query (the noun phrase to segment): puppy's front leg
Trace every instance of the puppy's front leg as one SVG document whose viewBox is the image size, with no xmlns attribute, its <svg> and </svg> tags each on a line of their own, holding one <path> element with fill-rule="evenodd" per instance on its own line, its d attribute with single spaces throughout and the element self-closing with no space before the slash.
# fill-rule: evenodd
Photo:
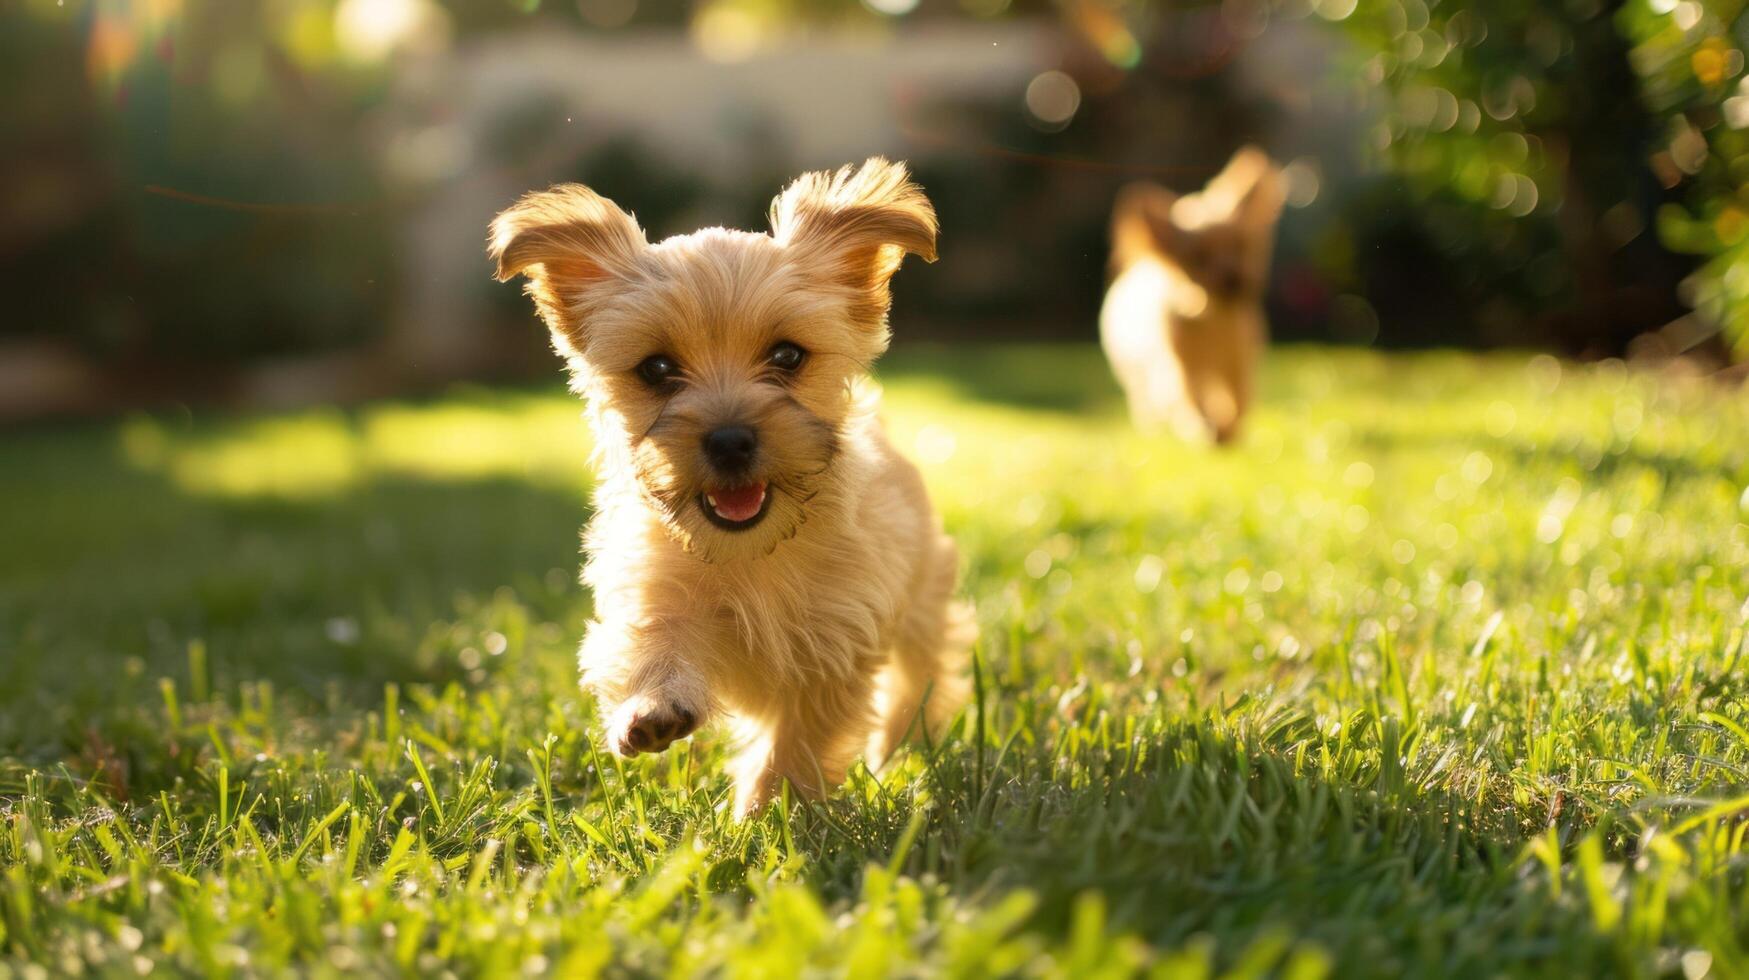
<svg viewBox="0 0 1749 980">
<path fill-rule="evenodd" d="M 683 643 L 674 628 L 652 623 L 592 622 L 579 653 L 583 684 L 597 696 L 608 745 L 626 758 L 642 752 L 661 752 L 673 742 L 691 734 L 704 722 L 712 707 L 709 689 L 698 670 L 683 659 Z"/>
</svg>

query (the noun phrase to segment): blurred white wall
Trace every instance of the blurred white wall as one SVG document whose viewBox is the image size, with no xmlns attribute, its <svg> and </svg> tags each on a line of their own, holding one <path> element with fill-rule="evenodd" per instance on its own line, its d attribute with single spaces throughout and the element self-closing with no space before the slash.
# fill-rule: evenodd
<svg viewBox="0 0 1749 980">
<path fill-rule="evenodd" d="M 575 164 L 593 149 L 630 136 L 656 157 L 705 174 L 720 187 L 753 180 L 768 184 L 773 160 L 789 165 L 789 172 L 842 165 L 877 153 L 896 158 L 926 156 L 937 141 L 961 134 L 915 131 L 920 108 L 960 98 L 1019 100 L 1032 76 L 1061 62 L 1065 40 L 1047 23 L 1014 20 L 981 24 L 929 24 L 927 30 L 884 36 L 812 37 L 760 50 L 730 64 L 705 58 L 692 38 L 678 31 L 618 33 L 609 37 L 553 33 L 497 36 L 406 66 L 379 131 L 386 171 L 422 201 L 405 235 L 408 304 L 390 331 L 393 354 L 410 372 L 434 377 L 452 373 L 493 354 L 481 349 L 482 283 L 491 272 L 482 252 L 489 217 L 522 192 L 576 175 Z M 535 107 L 557 121 L 522 159 L 495 160 L 497 132 Z"/>
</svg>

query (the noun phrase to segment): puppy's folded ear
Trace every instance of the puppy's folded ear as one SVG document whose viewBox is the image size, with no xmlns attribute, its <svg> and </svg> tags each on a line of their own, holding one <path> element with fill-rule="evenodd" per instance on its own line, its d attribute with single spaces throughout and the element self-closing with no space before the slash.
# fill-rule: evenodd
<svg viewBox="0 0 1749 980">
<path fill-rule="evenodd" d="M 1284 201 L 1279 168 L 1261 149 L 1252 144 L 1237 150 L 1224 169 L 1210 182 L 1209 191 L 1217 200 L 1228 201 L 1233 219 L 1255 227 L 1270 224 L 1278 218 Z"/>
<path fill-rule="evenodd" d="M 1272 163 L 1265 161 L 1264 169 L 1260 170 L 1251 186 L 1241 197 L 1235 208 L 1235 216 L 1255 229 L 1272 225 L 1279 219 L 1285 200 L 1285 193 L 1280 172 Z"/>
<path fill-rule="evenodd" d="M 1136 182 L 1121 188 L 1114 204 L 1111 228 L 1113 266 L 1119 270 L 1141 257 L 1160 254 L 1178 254 L 1186 236 L 1173 220 L 1172 213 L 1179 196 L 1175 193 L 1153 182 Z"/>
<path fill-rule="evenodd" d="M 639 256 L 648 245 L 644 233 L 630 214 L 581 184 L 562 184 L 545 191 L 527 194 L 492 220 L 487 254 L 497 262 L 495 277 L 501 282 L 523 273 L 530 279 L 526 287 L 562 354 L 573 356 L 580 352 L 592 294 L 607 283 L 636 276 Z"/>
<path fill-rule="evenodd" d="M 888 283 L 908 252 L 932 262 L 936 259 L 937 220 L 933 207 L 916 184 L 909 180 L 905 165 L 874 156 L 857 168 L 847 166 L 833 173 L 813 172 L 799 177 L 773 201 L 770 213 L 773 239 L 814 265 L 828 281 L 864 292 L 865 300 L 859 313 L 878 323 L 884 316 L 890 302 Z"/>
</svg>

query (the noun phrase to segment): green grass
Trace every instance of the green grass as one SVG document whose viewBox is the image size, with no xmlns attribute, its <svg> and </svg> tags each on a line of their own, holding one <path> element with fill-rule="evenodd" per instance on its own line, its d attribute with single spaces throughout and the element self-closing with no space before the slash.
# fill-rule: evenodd
<svg viewBox="0 0 1749 980">
<path fill-rule="evenodd" d="M 591 606 L 574 575 L 588 483 L 580 408 L 559 391 L 459 390 L 442 399 L 254 418 L 171 415 L 0 436 L 0 975 L 281 972 L 726 974 L 1387 975 L 1749 975 L 1749 702 L 1741 678 L 1749 581 L 1749 406 L 1739 394 L 1540 358 L 1282 351 L 1272 356 L 1254 426 L 1238 451 L 1213 455 L 1134 435 L 1091 348 L 904 351 L 887 361 L 888 415 L 897 439 L 919 459 L 967 562 L 965 588 L 980 613 L 979 700 L 941 743 L 853 780 L 824 806 L 788 800 L 747 825 L 728 819 L 721 736 L 709 731 L 661 756 L 622 763 L 595 746 L 593 704 L 576 689 L 572 653 Z"/>
</svg>

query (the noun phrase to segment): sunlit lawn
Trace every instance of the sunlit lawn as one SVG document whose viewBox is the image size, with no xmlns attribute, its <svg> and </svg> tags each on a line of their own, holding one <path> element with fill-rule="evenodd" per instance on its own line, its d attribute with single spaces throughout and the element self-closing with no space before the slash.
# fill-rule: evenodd
<svg viewBox="0 0 1749 980">
<path fill-rule="evenodd" d="M 1749 706 L 1741 663 L 1749 586 L 1749 408 L 1741 394 L 1522 356 L 1382 355 L 1289 349 L 1272 355 L 1262 407 L 1240 449 L 1215 456 L 1132 434 L 1092 348 L 900 351 L 884 372 L 891 428 L 921 463 L 967 562 L 965 589 L 979 608 L 982 699 L 945 741 L 876 776 L 861 772 L 824 807 L 792 802 L 745 826 L 728 819 L 719 733 L 625 764 L 597 750 L 592 704 L 576 690 L 572 654 L 591 604 L 576 582 L 577 530 L 587 515 L 586 437 L 576 404 L 560 391 L 459 390 L 444 399 L 242 420 L 177 414 L 0 436 L 0 973 L 297 972 L 459 973 L 859 973 L 1258 975 L 1749 974 Z"/>
</svg>

